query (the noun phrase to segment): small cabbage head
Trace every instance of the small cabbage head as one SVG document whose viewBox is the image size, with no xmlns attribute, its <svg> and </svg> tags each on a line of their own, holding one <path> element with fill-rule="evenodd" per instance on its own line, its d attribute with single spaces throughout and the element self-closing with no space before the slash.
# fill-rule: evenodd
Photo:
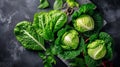
<svg viewBox="0 0 120 67">
<path fill-rule="evenodd" d="M 84 32 L 89 31 L 94 29 L 94 22 L 93 18 L 88 15 L 81 15 L 80 17 L 75 20 L 73 24 L 76 30 L 78 30 L 80 32 Z"/>
<path fill-rule="evenodd" d="M 66 32 L 65 32 L 62 37 L 61 39 L 61 43 L 62 43 L 61 47 L 66 50 L 76 49 L 77 48 L 79 43 L 79 39 L 78 32 L 75 30 L 70 30 Z"/>
<path fill-rule="evenodd" d="M 95 40 L 95 41 L 89 44 L 88 43 L 87 49 L 88 47 L 88 55 L 95 60 L 98 60 L 104 57 L 106 53 L 105 41 L 101 40 Z"/>
</svg>

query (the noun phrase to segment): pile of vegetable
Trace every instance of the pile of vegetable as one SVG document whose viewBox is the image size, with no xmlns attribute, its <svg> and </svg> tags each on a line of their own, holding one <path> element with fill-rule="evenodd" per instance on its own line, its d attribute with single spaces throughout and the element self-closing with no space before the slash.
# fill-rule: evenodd
<svg viewBox="0 0 120 67">
<path fill-rule="evenodd" d="M 19 41 L 24 48 L 38 52 L 38 54 L 43 60 L 44 67 L 52 67 L 56 62 L 55 57 L 57 57 L 66 61 L 70 63 L 66 64 L 71 67 L 95 67 L 99 66 L 110 67 L 110 65 L 113 65 L 109 62 L 111 61 L 113 56 L 112 49 L 113 42 L 112 38 L 108 33 L 104 32 L 101 31 L 101 30 L 103 26 L 103 19 L 100 13 L 96 10 L 96 6 L 92 3 L 78 5 L 80 4 L 75 1 L 76 0 L 65 0 L 67 1 L 59 0 L 55 0 L 53 7 L 54 10 L 43 12 L 39 12 L 35 13 L 34 17 L 33 22 L 25 21 L 23 21 L 17 24 L 14 29 L 14 32 L 18 41 Z M 39 8 L 45 8 L 49 6 L 49 2 L 46 0 L 40 0 L 40 3 Z M 70 11 L 72 8 L 74 12 L 73 12 L 69 14 L 69 9 L 67 12 L 62 10 L 64 2 L 65 3 L 67 3 L 67 7 L 66 9 L 70 8 Z M 68 21 L 69 16 L 71 18 L 69 22 Z M 74 8 L 79 8 L 77 9 Z M 107 65 L 106 63 L 107 61 Z"/>
</svg>

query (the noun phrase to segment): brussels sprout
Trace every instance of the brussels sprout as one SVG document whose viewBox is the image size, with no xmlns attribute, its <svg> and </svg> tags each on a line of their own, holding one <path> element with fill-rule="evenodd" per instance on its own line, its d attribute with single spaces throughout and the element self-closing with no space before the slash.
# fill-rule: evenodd
<svg viewBox="0 0 120 67">
<path fill-rule="evenodd" d="M 79 41 L 78 32 L 74 30 L 69 30 L 69 31 L 64 33 L 62 37 L 61 42 L 62 43 L 61 47 L 67 50 L 74 49 L 76 49 L 79 43 Z"/>
<path fill-rule="evenodd" d="M 88 43 L 87 49 L 88 47 L 88 55 L 95 60 L 98 60 L 104 57 L 106 53 L 105 41 L 101 40 L 95 40 L 95 41 L 89 44 Z"/>
<path fill-rule="evenodd" d="M 88 15 L 83 15 L 81 16 L 75 20 L 73 24 L 76 30 L 78 30 L 80 32 L 84 32 L 89 31 L 94 29 L 94 20 L 92 19 L 93 18 Z"/>
</svg>

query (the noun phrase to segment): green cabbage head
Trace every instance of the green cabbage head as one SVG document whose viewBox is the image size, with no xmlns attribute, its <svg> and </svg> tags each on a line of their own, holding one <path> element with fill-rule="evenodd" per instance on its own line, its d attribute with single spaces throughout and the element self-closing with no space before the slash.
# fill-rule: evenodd
<svg viewBox="0 0 120 67">
<path fill-rule="evenodd" d="M 89 44 L 88 43 L 87 49 L 88 47 L 88 55 L 95 60 L 98 60 L 104 57 L 106 53 L 105 41 L 103 40 L 95 40 L 95 41 Z"/>
<path fill-rule="evenodd" d="M 61 40 L 62 45 L 61 46 L 62 48 L 67 50 L 76 49 L 78 47 L 79 41 L 78 32 L 75 30 L 70 30 L 66 32 L 65 32 L 62 37 Z"/>
<path fill-rule="evenodd" d="M 76 30 L 78 30 L 80 32 L 84 32 L 89 31 L 94 29 L 94 22 L 93 18 L 88 15 L 81 15 L 80 17 L 75 20 L 73 24 Z"/>
</svg>

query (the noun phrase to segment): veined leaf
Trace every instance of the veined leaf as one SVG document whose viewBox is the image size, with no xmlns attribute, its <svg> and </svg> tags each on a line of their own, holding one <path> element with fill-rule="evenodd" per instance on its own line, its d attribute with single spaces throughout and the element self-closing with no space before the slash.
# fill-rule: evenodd
<svg viewBox="0 0 120 67">
<path fill-rule="evenodd" d="M 63 4 L 63 0 L 55 0 L 53 7 L 55 10 L 58 10 L 62 8 Z"/>
<path fill-rule="evenodd" d="M 34 28 L 37 28 L 36 31 L 38 34 L 46 40 L 53 41 L 54 39 L 54 33 L 58 31 L 59 29 L 63 27 L 67 20 L 67 16 L 64 12 L 56 10 L 51 10 L 53 11 L 47 12 L 49 13 L 45 12 L 36 13 L 34 17 L 34 21 L 33 24 Z"/>
<path fill-rule="evenodd" d="M 40 0 L 40 6 L 39 4 L 38 8 L 45 8 L 49 7 L 49 3 L 48 0 Z"/>
<path fill-rule="evenodd" d="M 20 45 L 24 45 L 22 46 L 26 48 L 26 49 L 35 50 L 44 50 L 42 49 L 46 50 L 44 47 L 44 39 L 37 34 L 35 30 L 31 25 L 31 23 L 26 21 L 21 21 L 23 22 L 18 23 L 14 29 L 14 32 L 18 41 L 22 44 Z"/>
</svg>

